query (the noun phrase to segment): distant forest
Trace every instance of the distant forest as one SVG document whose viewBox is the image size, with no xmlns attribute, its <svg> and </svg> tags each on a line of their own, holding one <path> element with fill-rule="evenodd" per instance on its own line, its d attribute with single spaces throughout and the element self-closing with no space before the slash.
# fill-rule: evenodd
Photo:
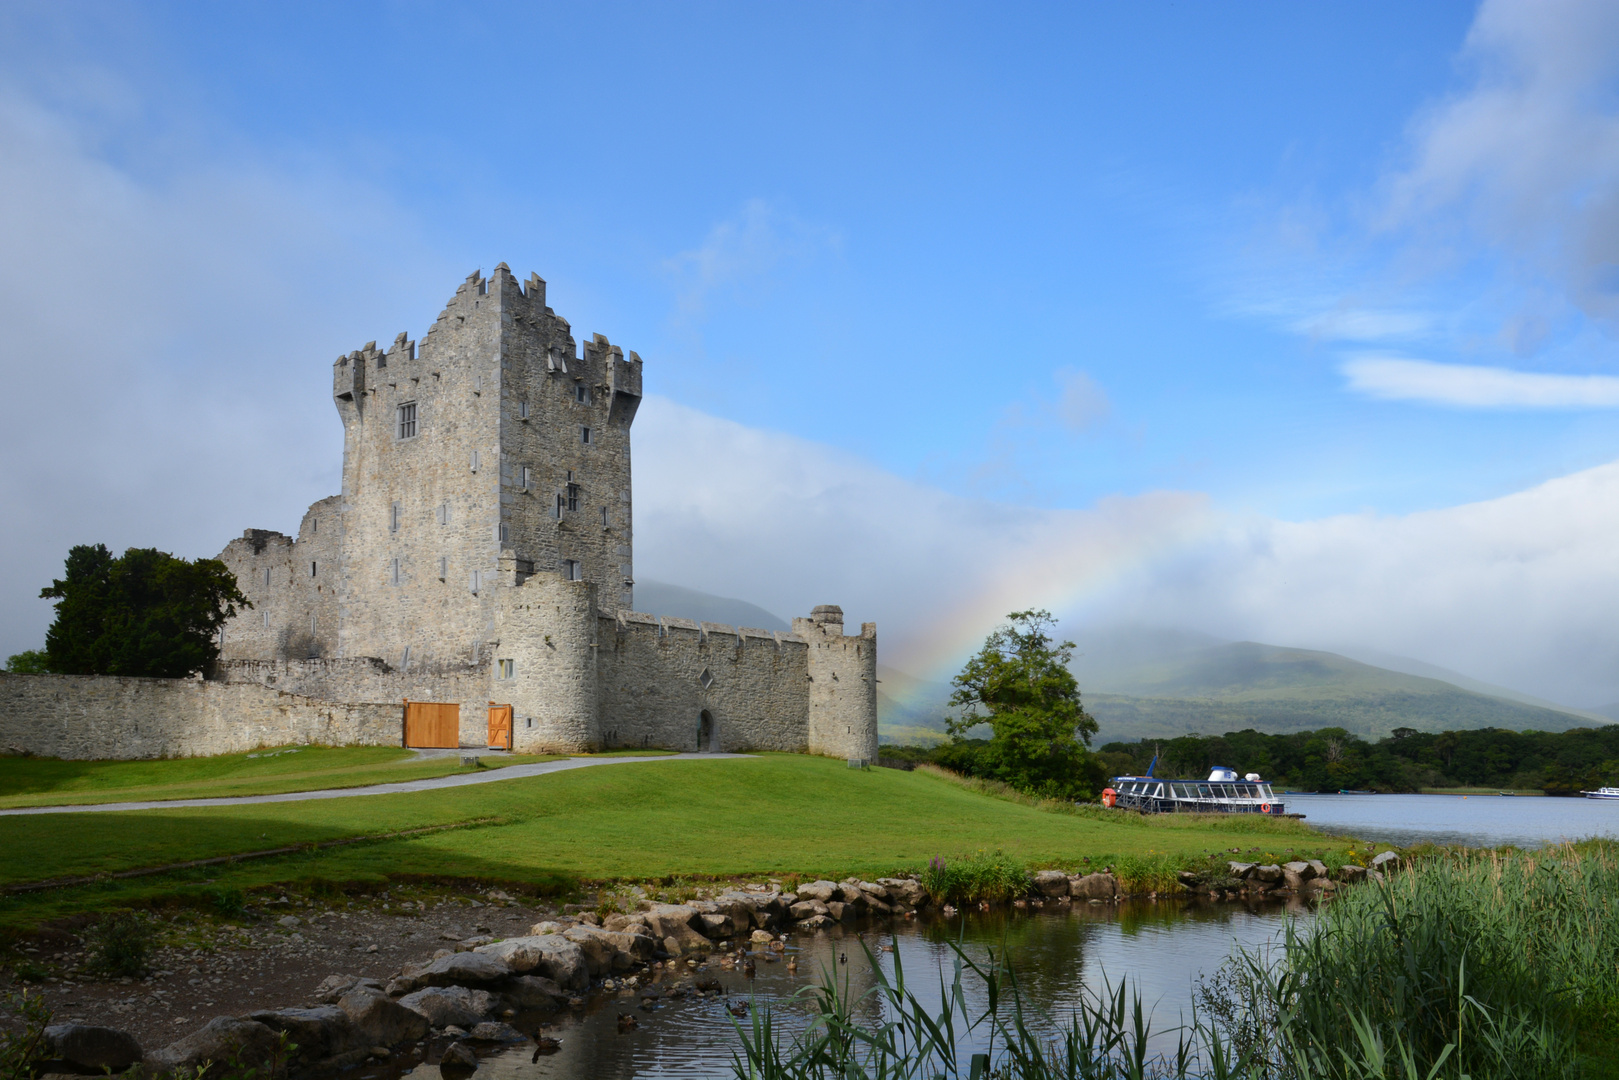
<svg viewBox="0 0 1619 1080">
<path fill-rule="evenodd" d="M 1541 789 L 1550 795 L 1573 795 L 1605 785 L 1619 785 L 1619 724 L 1595 729 L 1578 729 L 1554 733 L 1483 728 L 1430 734 L 1400 727 L 1387 737 L 1371 743 L 1336 727 L 1288 734 L 1266 734 L 1250 729 L 1218 736 L 1196 736 L 1107 743 L 1097 753 L 1109 775 L 1141 774 L 1158 754 L 1157 776 L 1204 777 L 1213 765 L 1229 766 L 1241 773 L 1256 772 L 1279 788 L 1328 793 L 1344 789 L 1410 793 L 1424 788 L 1477 787 L 1504 789 Z"/>
</svg>

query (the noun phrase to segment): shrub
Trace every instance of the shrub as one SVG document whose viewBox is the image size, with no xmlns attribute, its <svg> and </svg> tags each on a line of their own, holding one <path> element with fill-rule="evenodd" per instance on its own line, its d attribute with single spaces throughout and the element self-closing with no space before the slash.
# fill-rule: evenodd
<svg viewBox="0 0 1619 1080">
<path fill-rule="evenodd" d="M 1031 886 L 1030 876 L 1025 866 L 998 851 L 991 854 L 980 853 L 957 859 L 934 858 L 917 876 L 935 902 L 956 904 L 1001 903 L 1027 894 Z"/>
<path fill-rule="evenodd" d="M 93 970 L 116 977 L 128 976 L 135 977 L 145 973 L 153 942 L 154 932 L 147 920 L 132 912 L 119 912 L 105 917 L 94 926 L 89 936 L 90 965 Z"/>
</svg>

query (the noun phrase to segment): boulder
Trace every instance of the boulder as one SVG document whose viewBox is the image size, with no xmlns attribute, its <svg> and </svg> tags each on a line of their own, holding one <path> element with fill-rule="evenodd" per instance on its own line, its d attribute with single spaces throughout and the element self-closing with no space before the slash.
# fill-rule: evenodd
<svg viewBox="0 0 1619 1080">
<path fill-rule="evenodd" d="M 512 978 L 502 989 L 502 999 L 517 1011 L 534 1010 L 552 1010 L 565 1002 L 568 996 L 553 980 L 540 976 L 527 975 Z"/>
<path fill-rule="evenodd" d="M 321 1004 L 335 1005 L 340 998 L 358 986 L 367 986 L 381 991 L 383 985 L 380 981 L 352 975 L 333 974 L 327 977 L 315 990 L 314 999 Z"/>
<path fill-rule="evenodd" d="M 699 925 L 699 913 L 696 908 L 686 905 L 656 904 L 648 911 L 641 914 L 653 937 L 660 939 L 675 935 L 678 927 L 696 930 Z"/>
<path fill-rule="evenodd" d="M 1193 871 L 1187 870 L 1182 870 L 1177 873 L 1177 880 L 1183 886 L 1189 889 L 1195 889 L 1202 881 L 1201 875 Z"/>
<path fill-rule="evenodd" d="M 295 1058 L 301 1062 L 323 1061 L 353 1048 L 356 1034 L 344 1010 L 332 1005 L 324 1005 L 313 1008 L 293 1008 L 255 1012 L 244 1018 L 263 1024 L 277 1033 L 286 1033 L 289 1042 L 296 1045 Z"/>
<path fill-rule="evenodd" d="M 1253 879 L 1263 883 L 1273 883 L 1280 882 L 1284 876 L 1281 866 L 1274 864 L 1256 866 L 1252 874 Z"/>
<path fill-rule="evenodd" d="M 1282 865 L 1283 879 L 1288 889 L 1299 890 L 1314 877 L 1314 871 L 1308 863 L 1301 861 L 1291 861 Z"/>
<path fill-rule="evenodd" d="M 790 908 L 790 916 L 795 920 L 800 921 L 817 916 L 829 914 L 828 904 L 819 900 L 801 900 Z"/>
<path fill-rule="evenodd" d="M 653 961 L 658 948 L 657 941 L 646 933 L 644 927 L 637 932 L 625 931 L 603 931 L 601 935 L 614 946 L 620 954 L 628 958 L 632 965 L 649 963 Z"/>
<path fill-rule="evenodd" d="M 1367 869 L 1365 876 L 1365 880 L 1381 884 L 1386 881 L 1385 875 L 1379 869 Z"/>
<path fill-rule="evenodd" d="M 1111 873 L 1099 872 L 1070 879 L 1069 884 L 1069 895 L 1076 899 L 1092 899 L 1108 901 L 1116 899 L 1120 892 L 1118 880 Z"/>
<path fill-rule="evenodd" d="M 1387 872 L 1397 868 L 1400 864 L 1400 856 L 1392 851 L 1384 851 L 1373 858 L 1370 862 L 1370 869 L 1382 872 Z"/>
<path fill-rule="evenodd" d="M 864 902 L 865 894 L 860 888 L 856 880 L 851 880 L 839 883 L 837 887 L 837 898 L 847 904 L 860 904 Z"/>
<path fill-rule="evenodd" d="M 873 914 L 892 915 L 896 909 L 889 903 L 873 895 L 865 894 L 864 906 L 869 913 Z"/>
<path fill-rule="evenodd" d="M 1367 873 L 1366 868 L 1353 864 L 1346 864 L 1338 868 L 1337 875 L 1337 880 L 1344 883 L 1356 883 L 1364 880 Z"/>
<path fill-rule="evenodd" d="M 434 1029 L 454 1025 L 470 1029 L 493 1011 L 496 999 L 488 991 L 470 989 L 461 986 L 443 987 L 434 986 L 417 991 L 399 999 L 398 1004 L 422 1015 Z"/>
<path fill-rule="evenodd" d="M 640 912 L 630 914 L 616 913 L 609 916 L 603 923 L 603 929 L 611 931 L 624 931 L 636 928 L 633 932 L 649 933 L 649 925 L 645 917 Z"/>
<path fill-rule="evenodd" d="M 1068 875 L 1061 871 L 1055 870 L 1042 870 L 1036 872 L 1033 876 L 1034 889 L 1042 896 L 1052 898 L 1067 896 L 1070 894 Z"/>
<path fill-rule="evenodd" d="M 1228 861 L 1228 870 L 1232 876 L 1241 879 L 1246 879 L 1252 874 L 1256 867 L 1256 864 L 1246 862 Z"/>
<path fill-rule="evenodd" d="M 701 922 L 700 930 L 707 938 L 716 939 L 731 936 L 737 927 L 729 915 L 720 913 L 703 913 L 698 916 Z"/>
<path fill-rule="evenodd" d="M 825 905 L 829 917 L 836 922 L 854 921 L 858 913 L 858 909 L 852 904 L 837 900 L 832 900 Z"/>
<path fill-rule="evenodd" d="M 77 1069 L 98 1073 L 105 1071 L 122 1072 L 143 1059 L 143 1053 L 136 1039 L 126 1032 L 108 1027 L 79 1024 L 59 1024 L 46 1027 L 43 1033 L 44 1054 L 53 1061 L 63 1062 Z"/>
<path fill-rule="evenodd" d="M 231 1064 L 263 1070 L 272 1063 L 280 1049 L 280 1036 L 261 1022 L 221 1016 L 212 1020 L 202 1028 L 146 1056 L 143 1067 L 147 1073 L 167 1073 L 182 1069 L 197 1070 L 210 1063 L 221 1069 Z"/>
<path fill-rule="evenodd" d="M 591 926 L 581 925 L 568 928 L 561 936 L 579 946 L 591 978 L 601 978 L 613 972 L 618 953 L 616 948 L 601 936 L 602 932 Z"/>
<path fill-rule="evenodd" d="M 477 1024 L 468 1031 L 467 1038 L 477 1041 L 509 1043 L 523 1040 L 524 1036 L 513 1027 L 503 1022 L 493 1021 L 485 1021 Z"/>
<path fill-rule="evenodd" d="M 801 885 L 796 890 L 800 902 L 807 900 L 813 900 L 824 904 L 838 897 L 839 887 L 835 882 L 823 880 Z"/>
<path fill-rule="evenodd" d="M 662 939 L 663 949 L 671 955 L 675 956 L 706 952 L 713 948 L 712 942 L 700 932 L 688 926 L 677 926 L 672 928 L 670 934 Z"/>
<path fill-rule="evenodd" d="M 864 881 L 854 882 L 860 890 L 869 897 L 888 903 L 892 901 L 893 897 L 889 892 L 888 887 L 883 883 Z"/>
<path fill-rule="evenodd" d="M 429 1026 L 427 1019 L 419 1013 L 381 994 L 361 989 L 350 992 L 340 1000 L 338 1006 L 346 1015 L 361 1045 L 374 1046 L 391 1046 L 420 1039 L 427 1033 Z"/>
<path fill-rule="evenodd" d="M 811 931 L 834 925 L 833 921 L 829 915 L 823 914 L 818 914 L 797 922 L 797 928 L 806 931 Z"/>
<path fill-rule="evenodd" d="M 466 1076 L 477 1070 L 478 1062 L 476 1056 L 468 1046 L 461 1042 L 455 1042 L 446 1048 L 442 1053 L 438 1067 L 442 1075 L 447 1077 Z"/>
<path fill-rule="evenodd" d="M 496 985 L 511 975 L 512 971 L 504 959 L 482 951 L 481 947 L 473 951 L 451 953 L 436 959 L 414 973 L 418 985 L 435 987 L 456 986 L 478 987 Z"/>
<path fill-rule="evenodd" d="M 1313 878 L 1324 879 L 1329 878 L 1329 871 L 1327 866 L 1319 860 L 1307 860 L 1307 864 L 1311 868 Z"/>
<path fill-rule="evenodd" d="M 580 945 L 560 934 L 546 934 L 508 939 L 481 947 L 471 954 L 457 955 L 487 955 L 503 962 L 511 974 L 537 974 L 551 979 L 566 990 L 578 992 L 588 988 L 590 976 L 586 960 Z"/>
<path fill-rule="evenodd" d="M 931 897 L 918 880 L 907 878 L 881 878 L 878 883 L 886 887 L 891 902 L 900 903 L 913 908 L 925 907 Z"/>
<path fill-rule="evenodd" d="M 774 936 L 768 931 L 762 929 L 753 931 L 750 939 L 753 943 L 760 944 L 768 944 L 774 940 Z"/>
</svg>

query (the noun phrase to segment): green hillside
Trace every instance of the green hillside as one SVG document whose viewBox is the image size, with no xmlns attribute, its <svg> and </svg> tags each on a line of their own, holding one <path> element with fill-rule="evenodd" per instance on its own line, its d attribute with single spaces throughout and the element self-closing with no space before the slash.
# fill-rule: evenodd
<svg viewBox="0 0 1619 1080">
<path fill-rule="evenodd" d="M 1490 727 L 1549 731 L 1598 726 L 1591 714 L 1562 710 L 1466 689 L 1440 679 L 1403 673 L 1352 660 L 1334 653 L 1245 642 L 1209 644 L 1184 637 L 1144 639 L 1139 635 L 1125 647 L 1103 642 L 1092 644 L 1074 663 L 1087 709 L 1100 723 L 1097 745 L 1112 740 L 1173 737 L 1190 733 L 1214 734 L 1251 728 L 1272 734 L 1337 726 L 1368 739 L 1382 738 L 1401 726 L 1432 732 Z M 941 739 L 948 686 L 884 670 L 879 691 L 879 726 L 886 741 L 916 744 L 928 733 Z"/>
</svg>

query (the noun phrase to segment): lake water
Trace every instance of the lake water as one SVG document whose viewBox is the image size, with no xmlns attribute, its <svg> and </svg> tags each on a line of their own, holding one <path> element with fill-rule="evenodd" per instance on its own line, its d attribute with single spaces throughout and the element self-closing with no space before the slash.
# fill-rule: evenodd
<svg viewBox="0 0 1619 1080">
<path fill-rule="evenodd" d="M 1325 832 L 1405 846 L 1419 841 L 1476 846 L 1514 845 L 1530 849 L 1550 843 L 1596 837 L 1619 837 L 1619 802 L 1566 797 L 1455 795 L 1288 795 L 1283 798 L 1288 811 L 1306 814 L 1307 823 Z"/>
<path fill-rule="evenodd" d="M 833 929 L 791 938 L 800 969 L 791 975 L 783 962 L 759 962 L 754 979 L 711 962 L 697 975 L 717 977 L 727 990 L 725 998 L 662 999 L 651 1012 L 639 1008 L 639 990 L 596 995 L 582 1011 L 550 1020 L 544 1031 L 562 1042 L 560 1051 L 532 1060 L 533 1043 L 523 1043 L 482 1061 L 478 1080 L 564 1080 L 731 1076 L 731 1053 L 740 1047 L 726 1003 L 743 1001 L 772 1002 L 778 1015 L 797 1025 L 804 1015 L 784 1000 L 803 987 L 818 984 L 824 970 L 832 969 L 858 993 L 875 984 L 862 940 L 891 978 L 897 954 L 910 988 L 935 1010 L 939 1007 L 941 980 L 949 981 L 955 956 L 947 942 L 960 938 L 969 955 L 981 960 L 989 949 L 1008 949 L 1027 1003 L 1040 1013 L 1062 1017 L 1085 988 L 1124 978 L 1139 992 L 1157 1027 L 1172 1028 L 1190 1012 L 1198 976 L 1212 974 L 1237 943 L 1259 949 L 1280 938 L 1289 909 L 1279 904 L 1132 901 L 1117 905 L 1082 905 L 968 914 L 951 920 L 897 921 L 894 931 Z M 981 986 L 969 975 L 964 981 L 976 1010 L 983 1011 Z M 620 1012 L 635 1015 L 639 1028 L 623 1034 L 617 1029 Z M 422 1065 L 412 1077 L 437 1078 L 437 1068 Z M 1309 919 L 1308 909 L 1295 905 L 1292 914 Z M 883 944 L 897 945 L 897 953 L 878 952 Z M 669 985 L 675 979 L 667 974 L 653 985 Z"/>
</svg>

